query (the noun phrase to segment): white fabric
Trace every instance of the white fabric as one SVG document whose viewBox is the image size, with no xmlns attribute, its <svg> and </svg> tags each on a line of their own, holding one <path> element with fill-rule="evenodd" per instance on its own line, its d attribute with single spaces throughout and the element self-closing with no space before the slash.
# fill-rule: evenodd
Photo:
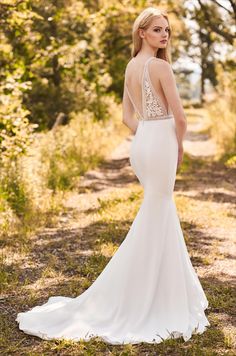
<svg viewBox="0 0 236 356">
<path fill-rule="evenodd" d="M 102 272 L 90 287 L 77 297 L 73 298 L 60 296 L 50 297 L 47 302 L 28 311 L 18 314 L 16 319 L 19 324 L 19 328 L 25 332 L 47 340 L 52 339 L 88 340 L 94 336 L 99 336 L 107 343 L 116 344 L 137 343 L 141 342 L 158 343 L 168 338 L 184 336 L 184 340 L 188 340 L 193 333 L 202 333 L 209 324 L 204 312 L 209 304 L 191 262 L 186 248 L 173 197 L 177 163 L 178 147 L 175 130 L 175 121 L 173 116 L 165 120 L 147 120 L 140 122 L 130 148 L 130 163 L 144 189 L 144 199 L 127 235 Z"/>
</svg>

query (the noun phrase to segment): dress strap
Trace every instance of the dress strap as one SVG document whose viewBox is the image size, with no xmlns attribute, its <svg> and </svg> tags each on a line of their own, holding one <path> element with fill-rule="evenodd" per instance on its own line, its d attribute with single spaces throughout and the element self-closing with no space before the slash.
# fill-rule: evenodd
<svg viewBox="0 0 236 356">
<path fill-rule="evenodd" d="M 144 69 L 147 69 L 145 68 L 149 65 L 148 64 L 151 60 L 157 58 L 153 56 L 151 57 L 150 57 L 145 61 L 144 65 Z"/>
<path fill-rule="evenodd" d="M 145 62 L 143 67 L 142 78 L 141 84 L 142 96 L 142 103 L 143 117 L 140 119 L 144 120 L 147 115 L 146 110 L 146 101 L 144 89 L 144 83 L 146 75 L 148 63 L 155 57 L 149 57 Z"/>
<path fill-rule="evenodd" d="M 140 113 L 133 100 L 128 88 L 127 84 L 125 82 L 125 86 L 130 100 L 135 110 L 140 118 L 141 119 L 142 119 L 142 115 Z"/>
</svg>

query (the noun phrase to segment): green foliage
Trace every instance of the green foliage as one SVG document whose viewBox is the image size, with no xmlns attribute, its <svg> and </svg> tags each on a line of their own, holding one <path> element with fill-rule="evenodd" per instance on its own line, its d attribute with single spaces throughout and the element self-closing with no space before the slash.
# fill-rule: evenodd
<svg viewBox="0 0 236 356">
<path fill-rule="evenodd" d="M 21 171 L 18 164 L 20 157 L 26 154 L 28 148 L 32 141 L 32 136 L 34 129 L 37 125 L 30 124 L 28 117 L 29 111 L 24 108 L 22 101 L 23 92 L 29 89 L 29 83 L 25 82 L 20 83 L 18 80 L 21 75 L 19 70 L 7 77 L 5 82 L 0 87 L 0 163 L 1 167 L 0 176 L 0 200 L 5 200 L 17 215 L 24 214 L 29 207 L 29 203 L 26 191 L 21 179 Z"/>
<path fill-rule="evenodd" d="M 233 156 L 227 159 L 226 160 L 225 165 L 230 168 L 236 168 L 236 155 L 233 155 Z"/>
<path fill-rule="evenodd" d="M 6 164 L 8 160 L 14 160 L 26 152 L 27 148 L 31 141 L 31 135 L 34 129 L 37 125 L 30 124 L 28 119 L 29 111 L 25 109 L 22 103 L 22 91 L 28 89 L 29 83 L 21 83 L 17 82 L 17 75 L 12 75 L 0 88 L 0 158 L 1 164 Z"/>
<path fill-rule="evenodd" d="M 51 224 L 51 215 L 57 214 L 61 207 L 61 199 L 64 191 L 70 189 L 75 188 L 79 182 L 80 176 L 103 160 L 106 154 L 119 143 L 122 138 L 127 134 L 126 130 L 120 119 L 120 107 L 110 98 L 106 101 L 113 118 L 104 122 L 95 120 L 94 115 L 87 111 L 80 113 L 72 113 L 69 124 L 65 126 L 60 126 L 52 130 L 45 133 L 31 133 L 29 142 L 24 153 L 20 152 L 10 157 L 3 155 L 4 161 L 0 174 L 0 209 L 1 235 L 14 233 L 21 230 L 22 234 L 28 234 L 33 229 L 42 224 Z M 14 149 L 18 146 L 13 145 Z"/>
<path fill-rule="evenodd" d="M 0 53 L 1 69 L 3 81 L 6 80 L 9 71 L 20 69 L 21 75 L 18 79 L 19 82 L 26 82 L 30 84 L 30 90 L 24 92 L 23 99 L 24 104 L 28 110 L 30 121 L 38 123 L 40 128 L 52 127 L 57 115 L 61 112 L 68 114 L 74 110 L 82 110 L 86 107 L 95 113 L 98 119 L 104 118 L 105 109 L 101 98 L 110 82 L 109 77 L 102 64 L 104 59 L 99 44 L 99 38 L 103 25 L 103 21 L 89 13 L 81 1 L 57 1 L 51 2 L 38 0 L 34 1 L 9 2 L 2 8 L 1 21 L 2 26 L 0 31 L 4 44 L 3 49 Z M 7 61 L 11 57 L 11 62 Z"/>
<path fill-rule="evenodd" d="M 101 42 L 102 34 L 105 29 L 105 17 L 100 11 L 100 7 L 93 7 L 81 1 L 36 1 L 24 0 L 22 1 L 0 1 L 0 34 L 1 38 L 0 55 L 0 156 L 1 171 L 0 176 L 0 208 L 6 217 L 2 226 L 6 226 L 15 214 L 20 217 L 23 224 L 27 214 L 31 214 L 31 220 L 38 210 L 47 211 L 51 209 L 51 191 L 65 190 L 73 186 L 74 179 L 101 160 L 110 141 L 104 142 L 108 138 L 103 129 L 110 133 L 117 124 L 111 124 L 109 117 L 116 116 L 117 109 L 111 96 L 106 94 L 111 83 L 111 78 L 104 63 L 105 59 Z M 34 133 L 36 127 L 40 130 L 52 127 L 57 117 L 62 112 L 70 119 L 76 115 L 80 116 L 75 128 L 76 119 L 66 128 L 62 127 L 45 136 L 45 147 L 50 148 L 49 152 L 45 149 L 46 162 L 39 152 L 40 148 L 35 149 L 35 141 L 39 139 Z M 95 120 L 105 121 L 109 122 L 103 127 L 102 123 L 96 126 Z M 95 138 L 100 138 L 98 145 L 94 144 Z M 85 108 L 88 114 L 79 115 Z M 45 204 L 40 197 L 45 197 Z"/>
<path fill-rule="evenodd" d="M 125 66 L 130 57 L 131 43 L 131 29 L 134 18 L 150 2 L 146 1 L 124 1 L 118 2 L 114 0 L 98 2 L 72 0 L 68 1 L 23 0 L 21 1 L 5 1 L 0 10 L 0 33 L 3 44 L 0 48 L 1 75 L 3 83 L 7 80 L 8 74 L 17 70 L 20 74 L 16 81 L 20 83 L 27 83 L 29 89 L 22 91 L 23 99 L 22 103 L 28 111 L 28 117 L 30 121 L 39 125 L 39 129 L 51 128 L 59 114 L 63 112 L 68 118 L 73 111 L 82 111 L 86 109 L 92 112 L 97 120 L 105 120 L 108 115 L 108 108 L 104 97 L 114 92 L 120 101 L 123 93 L 123 79 Z M 175 27 L 173 39 L 181 42 L 181 46 L 186 46 L 187 33 L 184 29 L 184 25 L 173 11 L 172 22 Z M 182 9 L 181 1 L 175 4 L 177 13 Z M 178 46 L 174 46 L 173 54 L 178 53 Z M 165 5 L 171 10 L 173 6 L 170 2 Z"/>
<path fill-rule="evenodd" d="M 120 135 L 122 131 L 115 133 L 116 127 L 120 129 L 119 116 L 120 111 L 115 103 L 110 104 L 113 115 L 113 121 L 109 120 L 105 122 L 99 122 L 94 119 L 94 115 L 87 111 L 80 113 L 72 113 L 70 123 L 65 127 L 61 126 L 45 135 L 45 143 L 42 142 L 42 150 L 43 164 L 48 167 L 46 177 L 48 188 L 54 191 L 61 190 L 65 190 L 73 188 L 79 176 L 83 175 L 87 170 L 96 166 L 104 158 L 104 154 L 107 152 L 107 148 L 111 146 L 111 141 L 110 134 L 113 133 L 114 142 L 116 142 L 116 135 Z"/>
<path fill-rule="evenodd" d="M 9 204 L 13 211 L 18 215 L 25 213 L 29 206 L 29 200 L 24 186 L 19 173 L 20 173 L 17 164 L 6 167 L 8 168 L 4 171 L 8 174 L 2 174 L 0 184 L 1 182 L 0 194 L 1 198 L 5 199 Z"/>
</svg>

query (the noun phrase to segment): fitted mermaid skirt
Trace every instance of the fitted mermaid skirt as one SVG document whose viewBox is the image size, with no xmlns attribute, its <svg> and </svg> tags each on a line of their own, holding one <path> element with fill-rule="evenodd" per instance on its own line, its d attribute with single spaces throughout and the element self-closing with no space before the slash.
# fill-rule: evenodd
<svg viewBox="0 0 236 356">
<path fill-rule="evenodd" d="M 99 336 L 106 342 L 113 344 L 139 343 L 140 342 L 157 343 L 169 338 L 174 338 L 182 336 L 187 341 L 193 333 L 202 333 L 209 324 L 204 311 L 209 305 L 196 273 L 192 266 L 185 244 L 173 197 L 178 155 L 178 147 L 175 130 L 174 117 L 164 120 L 153 120 L 140 122 L 130 148 L 130 163 L 144 190 L 144 199 L 127 235 L 102 272 L 88 289 L 75 298 L 56 296 L 50 297 L 47 302 L 28 311 L 19 313 L 16 320 L 19 324 L 19 328 L 28 334 L 34 335 L 46 340 L 53 339 L 64 339 L 78 341 L 83 340 L 87 341 L 93 337 Z"/>
</svg>

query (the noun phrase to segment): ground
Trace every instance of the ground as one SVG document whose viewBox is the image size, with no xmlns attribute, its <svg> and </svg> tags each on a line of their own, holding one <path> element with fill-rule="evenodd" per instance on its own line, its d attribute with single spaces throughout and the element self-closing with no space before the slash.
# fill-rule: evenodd
<svg viewBox="0 0 236 356">
<path fill-rule="evenodd" d="M 31 239 L 16 247 L 14 253 L 9 254 L 8 263 L 5 270 L 7 283 L 1 298 L 2 314 L 1 320 L 3 333 L 0 340 L 2 345 L 2 355 L 147 355 L 235 355 L 236 351 L 234 347 L 235 329 L 233 317 L 235 313 L 235 286 L 233 279 L 235 268 L 235 253 L 233 236 L 236 229 L 234 203 L 236 195 L 233 176 L 234 172 L 215 159 L 216 147 L 208 135 L 206 115 L 203 110 L 188 110 L 188 133 L 184 142 L 185 152 L 184 163 L 177 173 L 174 195 L 182 228 L 192 262 L 198 274 L 209 301 L 209 307 L 206 312 L 211 324 L 210 328 L 202 335 L 195 335 L 186 343 L 182 339 L 166 341 L 157 345 L 146 344 L 118 346 L 109 345 L 98 339 L 79 343 L 56 341 L 45 341 L 19 331 L 15 318 L 17 313 L 43 303 L 52 295 L 77 296 L 90 286 L 105 266 L 126 235 L 142 201 L 143 193 L 139 183 L 133 173 L 129 161 L 129 148 L 132 137 L 130 136 L 96 169 L 87 173 L 79 182 L 76 189 L 64 195 L 63 209 L 54 224 L 38 231 Z"/>
</svg>

